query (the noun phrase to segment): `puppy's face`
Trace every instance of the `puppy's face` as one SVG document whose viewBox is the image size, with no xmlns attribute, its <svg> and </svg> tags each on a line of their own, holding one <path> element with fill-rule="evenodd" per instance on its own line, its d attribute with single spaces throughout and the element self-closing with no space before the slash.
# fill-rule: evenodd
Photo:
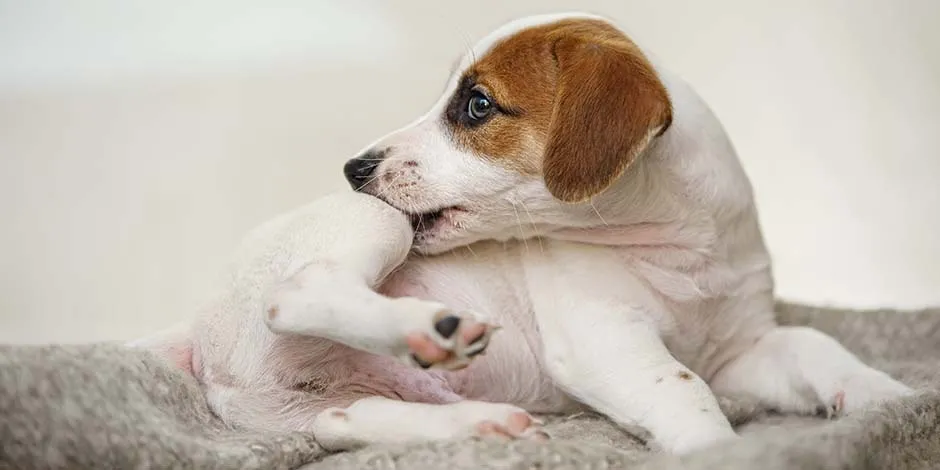
<svg viewBox="0 0 940 470">
<path fill-rule="evenodd" d="M 375 195 L 412 216 L 416 231 L 416 249 L 434 254 L 484 239 L 502 240 L 544 235 L 559 228 L 580 227 L 603 223 L 591 209 L 590 199 L 612 186 L 655 136 L 667 128 L 672 117 L 668 94 L 644 55 L 621 31 L 598 17 L 564 15 L 527 18 L 509 24 L 491 33 L 460 61 L 441 99 L 419 120 L 379 140 L 362 155 L 348 162 L 344 172 L 354 188 Z"/>
</svg>

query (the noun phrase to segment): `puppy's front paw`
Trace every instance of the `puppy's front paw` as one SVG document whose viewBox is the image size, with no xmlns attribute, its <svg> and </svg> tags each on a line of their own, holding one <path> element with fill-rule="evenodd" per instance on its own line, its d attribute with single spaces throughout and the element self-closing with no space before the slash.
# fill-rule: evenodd
<svg viewBox="0 0 940 470">
<path fill-rule="evenodd" d="M 449 370 L 457 370 L 468 366 L 476 356 L 484 353 L 489 344 L 490 338 L 499 328 L 478 320 L 474 314 L 453 312 L 447 309 L 443 309 L 431 318 L 432 323 L 427 327 L 407 333 L 405 340 L 408 346 L 410 362 L 422 368 L 439 368 Z"/>
</svg>

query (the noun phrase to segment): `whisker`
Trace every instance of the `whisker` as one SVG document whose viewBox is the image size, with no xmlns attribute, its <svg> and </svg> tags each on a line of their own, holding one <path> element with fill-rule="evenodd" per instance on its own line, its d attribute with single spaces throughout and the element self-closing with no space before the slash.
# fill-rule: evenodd
<svg viewBox="0 0 940 470">
<path fill-rule="evenodd" d="M 398 179 L 402 177 L 404 173 L 400 173 L 385 185 L 385 188 L 377 192 L 376 196 L 380 198 L 384 198 L 387 194 L 386 193 Z M 370 182 L 374 180 L 374 177 Z"/>
<path fill-rule="evenodd" d="M 593 200 L 589 200 L 590 205 L 592 209 L 593 209 L 595 213 L 605 226 L 609 226 L 609 225 L 606 220 L 602 217 L 600 213 L 596 207 L 593 202 Z"/>
<path fill-rule="evenodd" d="M 525 236 L 524 230 L 522 226 L 521 220 L 520 218 L 514 202 L 510 201 L 513 208 L 514 213 L 516 217 L 520 233 L 520 239 L 523 241 L 527 254 L 529 249 L 527 243 Z"/>
<path fill-rule="evenodd" d="M 470 245 L 467 245 L 466 247 L 468 251 L 472 254 L 475 259 L 479 259 L 479 258 Z"/>
<path fill-rule="evenodd" d="M 367 180 L 364 184 L 360 185 L 360 187 L 364 187 L 369 185 L 382 175 L 377 173 L 375 176 L 373 176 Z"/>
<path fill-rule="evenodd" d="M 391 158 L 371 159 L 362 159 L 368 161 L 378 162 L 371 166 L 374 168 L 381 164 L 381 162 L 386 161 L 394 162 L 399 161 L 403 161 L 405 157 L 399 157 L 395 158 Z M 359 187 L 366 187 L 373 182 L 378 178 L 383 175 L 383 173 L 375 172 L 377 173 L 373 176 L 366 182 Z M 400 172 L 399 177 L 402 175 Z M 391 184 L 391 182 L 388 183 Z"/>
<path fill-rule="evenodd" d="M 537 234 L 537 228 L 533 218 L 523 201 L 520 200 L 519 203 L 523 208 L 526 213 L 530 223 L 533 229 L 533 232 Z M 544 249 L 541 236 L 537 236 L 536 238 L 539 244 L 541 254 L 544 253 Z"/>
<path fill-rule="evenodd" d="M 464 29 L 457 25 L 455 27 L 462 38 L 466 49 L 467 55 L 469 55 L 471 59 L 470 67 L 471 67 L 477 63 L 477 61 L 473 50 L 473 46 L 471 38 L 469 34 Z"/>
<path fill-rule="evenodd" d="M 403 154 L 398 156 L 391 156 L 374 158 L 368 157 L 359 157 L 360 160 L 367 161 L 376 161 L 378 162 L 387 161 L 391 162 L 402 161 L 406 158 Z"/>
</svg>

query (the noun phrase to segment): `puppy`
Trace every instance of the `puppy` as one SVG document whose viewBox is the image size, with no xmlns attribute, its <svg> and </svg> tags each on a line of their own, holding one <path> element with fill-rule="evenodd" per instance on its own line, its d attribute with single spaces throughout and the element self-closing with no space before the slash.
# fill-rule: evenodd
<svg viewBox="0 0 940 470">
<path fill-rule="evenodd" d="M 419 120 L 382 138 L 345 166 L 346 177 L 358 192 L 338 193 L 270 222 L 249 237 L 235 265 L 231 282 L 189 328 L 138 342 L 175 360 L 203 382 L 211 408 L 229 424 L 251 428 L 312 431 L 326 448 L 347 449 L 369 444 L 493 434 L 513 438 L 544 438 L 530 412 L 568 412 L 588 407 L 625 426 L 643 426 L 667 452 L 685 453 L 736 436 L 712 393 L 749 396 L 786 413 L 845 413 L 911 392 L 906 386 L 865 365 L 828 336 L 809 328 L 776 326 L 770 260 L 762 238 L 750 185 L 719 122 L 690 87 L 647 57 L 624 33 L 603 18 L 578 13 L 523 18 L 496 29 L 460 60 L 439 101 Z"/>
</svg>

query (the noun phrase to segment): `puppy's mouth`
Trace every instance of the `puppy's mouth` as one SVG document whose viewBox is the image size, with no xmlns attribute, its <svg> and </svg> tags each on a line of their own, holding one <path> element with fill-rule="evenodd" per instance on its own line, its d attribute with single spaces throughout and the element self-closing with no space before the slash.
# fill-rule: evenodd
<svg viewBox="0 0 940 470">
<path fill-rule="evenodd" d="M 459 206 L 449 206 L 437 210 L 421 213 L 407 213 L 410 220 L 412 227 L 416 233 L 429 231 L 440 225 L 448 223 L 452 223 L 452 216 L 458 213 L 466 212 L 466 210 Z"/>
</svg>

